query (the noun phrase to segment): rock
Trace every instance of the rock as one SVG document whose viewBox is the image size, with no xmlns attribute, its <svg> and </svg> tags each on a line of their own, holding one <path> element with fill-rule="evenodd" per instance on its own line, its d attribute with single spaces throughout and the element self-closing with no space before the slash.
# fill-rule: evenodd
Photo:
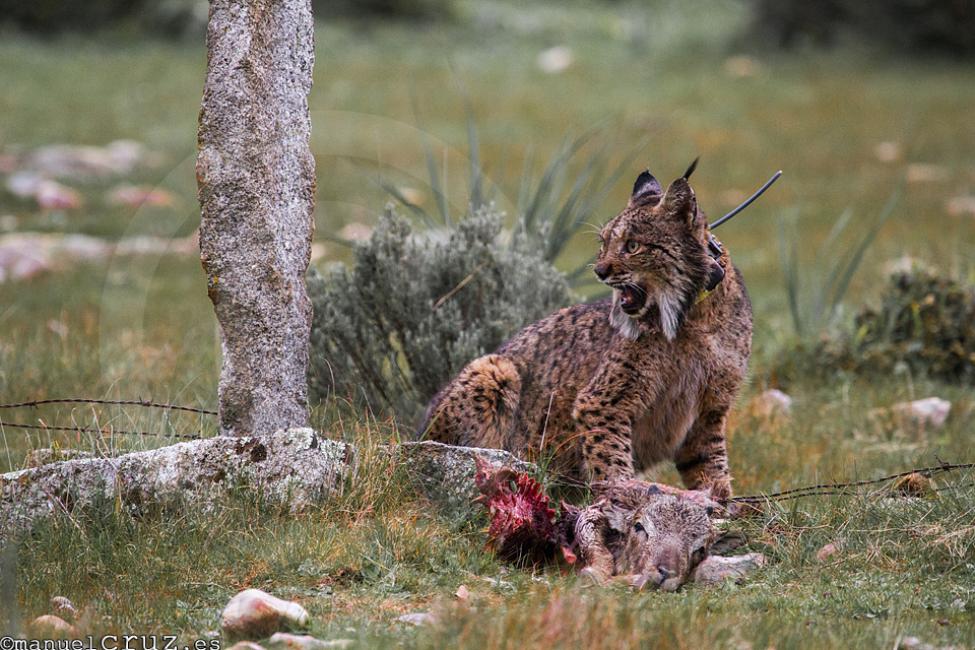
<svg viewBox="0 0 975 650">
<path fill-rule="evenodd" d="M 148 161 L 150 157 L 142 144 L 131 140 L 117 140 L 104 147 L 56 144 L 41 147 L 27 154 L 21 164 L 21 168 L 29 169 L 50 177 L 88 179 L 127 174 L 133 171 L 139 165 Z"/>
<path fill-rule="evenodd" d="M 0 281 L 29 279 L 42 273 L 64 269 L 75 263 L 107 258 L 114 254 L 123 255 L 157 254 L 166 253 L 197 254 L 196 236 L 179 239 L 148 237 L 127 238 L 114 242 L 79 234 L 19 232 L 0 235 Z"/>
<path fill-rule="evenodd" d="M 470 591 L 465 585 L 461 585 L 454 594 L 456 598 L 462 602 L 467 602 L 470 598 Z"/>
<path fill-rule="evenodd" d="M 904 425 L 912 425 L 921 429 L 939 429 L 944 425 L 951 410 L 951 402 L 934 396 L 923 399 L 896 404 L 891 407 L 891 412 L 901 420 Z"/>
<path fill-rule="evenodd" d="M 115 187 L 106 194 L 107 202 L 132 208 L 137 208 L 145 206 L 154 207 L 172 207 L 175 203 L 175 196 L 163 189 L 145 186 L 139 186 L 124 184 Z"/>
<path fill-rule="evenodd" d="M 206 513 L 242 485 L 260 489 L 266 499 L 290 506 L 294 512 L 323 501 L 340 489 L 350 468 L 352 450 L 346 444 L 322 438 L 310 429 L 291 429 L 260 437 L 217 437 L 181 443 L 155 450 L 136 452 L 109 459 L 99 458 L 76 459 L 0 475 L 0 536 L 29 527 L 35 520 L 53 513 L 86 509 L 98 505 L 117 503 L 129 513 L 136 515 L 147 509 L 184 509 L 190 506 Z"/>
<path fill-rule="evenodd" d="M 314 224 L 315 160 L 310 149 L 311 122 L 308 103 L 315 54 L 312 3 L 308 0 L 282 0 L 242 3 L 237 0 L 210 0 L 207 34 L 207 72 L 198 123 L 196 173 L 201 210 L 200 257 L 207 279 L 207 289 L 219 326 L 222 365 L 218 387 L 220 432 L 240 436 L 269 434 L 284 427 L 304 426 L 308 421 L 308 365 L 312 307 L 305 289 Z"/>
<path fill-rule="evenodd" d="M 877 144 L 874 148 L 874 154 L 877 160 L 884 163 L 892 163 L 898 161 L 902 157 L 901 147 L 899 143 L 892 141 L 884 141 Z"/>
<path fill-rule="evenodd" d="M 759 553 L 750 553 L 745 555 L 735 556 L 727 556 L 713 555 L 706 558 L 695 568 L 691 575 L 691 580 L 699 584 L 708 585 L 718 584 L 728 579 L 741 579 L 746 575 L 766 565 L 765 556 Z"/>
<path fill-rule="evenodd" d="M 77 459 L 90 458 L 94 457 L 93 453 L 81 450 L 69 449 L 42 448 L 33 450 L 27 455 L 25 462 L 25 467 L 30 468 L 38 467 L 55 462 Z"/>
<path fill-rule="evenodd" d="M 419 612 L 417 613 L 411 613 L 402 615 L 396 618 L 396 621 L 416 626 L 419 626 L 436 623 L 436 618 L 431 612 Z"/>
<path fill-rule="evenodd" d="M 22 199 L 33 199 L 41 209 L 74 209 L 83 206 L 83 198 L 76 190 L 34 172 L 26 171 L 20 171 L 8 177 L 6 184 L 8 190 L 16 196 Z"/>
<path fill-rule="evenodd" d="M 737 78 L 745 78 L 755 76 L 761 69 L 761 65 L 752 57 L 741 55 L 736 55 L 725 60 L 724 65 L 724 70 L 729 76 Z"/>
<path fill-rule="evenodd" d="M 304 627 L 308 622 L 308 614 L 302 606 L 296 603 L 282 600 L 257 589 L 247 589 L 234 596 L 228 603 L 221 615 L 221 628 L 225 636 L 231 639 L 259 639 L 267 637 L 278 631 Z"/>
<path fill-rule="evenodd" d="M 536 64 L 540 70 L 548 74 L 557 74 L 562 72 L 569 68 L 574 62 L 574 56 L 571 48 L 564 46 L 555 46 L 539 53 L 536 60 Z"/>
<path fill-rule="evenodd" d="M 908 183 L 926 183 L 941 182 L 949 179 L 949 173 L 946 167 L 939 165 L 927 163 L 912 163 L 907 166 L 906 175 L 906 179 Z"/>
<path fill-rule="evenodd" d="M 453 446 L 431 441 L 424 442 L 406 443 L 392 449 L 396 458 L 403 463 L 408 474 L 429 499 L 437 503 L 443 513 L 454 518 L 469 519 L 479 515 L 480 511 L 472 507 L 473 500 L 481 495 L 474 481 L 476 470 L 475 458 L 530 474 L 538 471 L 535 466 L 520 460 L 503 450 Z"/>
<path fill-rule="evenodd" d="M 34 619 L 29 625 L 29 629 L 33 638 L 42 639 L 64 639 L 78 636 L 77 630 L 71 625 L 60 617 L 53 615 L 43 615 Z"/>
<path fill-rule="evenodd" d="M 68 621 L 74 621 L 77 616 L 77 610 L 68 598 L 61 596 L 56 596 L 51 599 L 50 603 L 54 614 Z"/>
<path fill-rule="evenodd" d="M 753 397 L 750 403 L 749 409 L 752 414 L 758 417 L 765 419 L 788 416 L 791 412 L 793 400 L 789 395 L 778 389 L 769 389 Z"/>
<path fill-rule="evenodd" d="M 344 239 L 351 241 L 366 241 L 372 234 L 373 228 L 366 224 L 358 222 L 351 222 L 342 227 L 338 234 Z"/>
<path fill-rule="evenodd" d="M 953 197 L 946 202 L 945 207 L 948 214 L 953 217 L 968 216 L 975 216 L 975 195 L 962 195 Z"/>
<path fill-rule="evenodd" d="M 353 644 L 353 640 L 345 639 L 321 640 L 309 635 L 299 635 L 278 632 L 272 635 L 268 643 L 269 647 L 284 650 L 324 650 L 334 648 L 346 648 Z"/>
<path fill-rule="evenodd" d="M 265 437 L 217 437 L 186 442 L 154 450 L 136 452 L 112 458 L 78 458 L 0 475 L 0 538 L 9 533 L 29 529 L 34 522 L 53 513 L 70 512 L 117 503 L 126 511 L 136 516 L 148 509 L 195 509 L 207 513 L 240 487 L 260 489 L 265 499 L 290 507 L 293 512 L 325 502 L 342 488 L 348 476 L 355 471 L 355 447 L 325 438 L 308 428 L 281 430 Z M 471 501 L 480 494 L 474 481 L 477 458 L 527 473 L 537 472 L 537 468 L 502 450 L 456 447 L 430 441 L 381 447 L 381 451 L 399 464 L 420 490 L 449 516 L 466 519 L 481 515 Z"/>
<path fill-rule="evenodd" d="M 265 648 L 259 644 L 252 641 L 239 641 L 228 648 L 228 650 L 265 650 Z"/>
<path fill-rule="evenodd" d="M 817 551 L 816 556 L 817 561 L 821 563 L 826 562 L 827 560 L 835 555 L 840 551 L 842 546 L 840 542 L 829 542 Z"/>
</svg>

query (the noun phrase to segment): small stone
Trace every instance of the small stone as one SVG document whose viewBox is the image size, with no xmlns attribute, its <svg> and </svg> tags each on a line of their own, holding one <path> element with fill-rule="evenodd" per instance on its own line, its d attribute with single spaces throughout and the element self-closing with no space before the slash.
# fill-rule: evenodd
<svg viewBox="0 0 975 650">
<path fill-rule="evenodd" d="M 77 610 L 68 598 L 61 596 L 56 596 L 51 599 L 50 603 L 54 614 L 68 621 L 74 621 L 77 616 Z"/>
<path fill-rule="evenodd" d="M 416 188 L 406 186 L 398 187 L 399 192 L 405 200 L 411 204 L 419 206 L 424 204 L 426 197 L 425 193 Z"/>
<path fill-rule="evenodd" d="M 25 466 L 29 468 L 38 467 L 51 463 L 69 460 L 88 458 L 94 457 L 93 453 L 81 450 L 68 449 L 41 448 L 29 452 L 25 461 Z M 71 602 L 64 599 L 69 605 Z M 52 605 L 54 605 L 54 599 L 52 599 Z M 55 613 L 59 613 L 55 607 Z"/>
<path fill-rule="evenodd" d="M 373 228 L 366 224 L 358 222 L 352 222 L 345 225 L 338 233 L 342 238 L 351 241 L 366 241 L 372 234 Z"/>
<path fill-rule="evenodd" d="M 251 641 L 239 641 L 228 648 L 228 650 L 265 650 L 265 648 L 259 644 Z"/>
<path fill-rule="evenodd" d="M 750 410 L 755 416 L 767 419 L 771 418 L 787 416 L 791 411 L 793 400 L 789 395 L 782 391 L 777 389 L 770 389 L 761 393 L 753 398 L 750 405 Z"/>
<path fill-rule="evenodd" d="M 907 166 L 906 177 L 907 182 L 912 183 L 926 183 L 946 181 L 950 176 L 947 168 L 939 165 L 926 163 L 913 163 Z"/>
<path fill-rule="evenodd" d="M 436 617 L 429 612 L 418 612 L 416 613 L 405 614 L 396 618 L 397 621 L 415 626 L 419 626 L 436 623 Z"/>
<path fill-rule="evenodd" d="M 945 205 L 946 210 L 949 215 L 954 217 L 967 216 L 975 216 L 975 195 L 963 195 L 954 197 L 948 200 Z"/>
<path fill-rule="evenodd" d="M 951 410 L 951 402 L 937 397 L 930 397 L 923 399 L 895 404 L 891 409 L 892 413 L 902 420 L 902 424 L 910 424 L 922 429 L 939 429 L 944 425 Z"/>
<path fill-rule="evenodd" d="M 106 194 L 107 203 L 133 208 L 138 208 L 143 206 L 158 207 L 171 207 L 176 204 L 175 197 L 167 191 L 159 188 L 123 184 L 115 187 Z"/>
<path fill-rule="evenodd" d="M 889 163 L 895 162 L 901 158 L 901 148 L 899 143 L 891 141 L 885 141 L 877 144 L 874 148 L 874 155 L 880 162 Z"/>
<path fill-rule="evenodd" d="M 730 76 L 736 78 L 754 77 L 761 70 L 761 65 L 752 57 L 742 55 L 738 55 L 727 58 L 724 63 L 724 70 Z"/>
<path fill-rule="evenodd" d="M 45 639 L 63 639 L 77 636 L 77 630 L 66 621 L 58 616 L 52 615 L 43 615 L 36 618 L 30 623 L 29 628 L 34 638 Z"/>
<path fill-rule="evenodd" d="M 562 72 L 569 68 L 574 61 L 574 56 L 571 48 L 564 46 L 556 46 L 540 52 L 536 60 L 536 63 L 540 70 L 548 74 L 557 74 Z"/>
<path fill-rule="evenodd" d="M 354 640 L 348 639 L 344 639 L 322 640 L 309 635 L 299 635 L 279 632 L 272 635 L 267 644 L 272 648 L 283 650 L 325 650 L 335 648 L 346 648 L 352 644 Z"/>
<path fill-rule="evenodd" d="M 461 585 L 455 593 L 455 597 L 459 600 L 463 602 L 467 602 L 470 598 L 470 591 L 465 585 Z"/>
<path fill-rule="evenodd" d="M 825 562 L 830 558 L 838 553 L 841 548 L 841 544 L 837 542 L 829 542 L 817 551 L 816 556 L 817 561 L 821 563 Z"/>
<path fill-rule="evenodd" d="M 759 553 L 750 553 L 745 555 L 733 556 L 725 556 L 713 555 L 706 558 L 695 568 L 691 575 L 691 580 L 697 583 L 705 585 L 714 585 L 729 579 L 737 580 L 758 569 L 765 566 L 766 562 L 765 556 Z"/>
<path fill-rule="evenodd" d="M 257 589 L 247 589 L 234 596 L 228 603 L 221 616 L 221 628 L 226 636 L 231 639 L 259 639 L 267 637 L 275 632 L 305 626 L 308 622 L 308 614 L 302 606 L 296 603 L 282 600 Z"/>
</svg>

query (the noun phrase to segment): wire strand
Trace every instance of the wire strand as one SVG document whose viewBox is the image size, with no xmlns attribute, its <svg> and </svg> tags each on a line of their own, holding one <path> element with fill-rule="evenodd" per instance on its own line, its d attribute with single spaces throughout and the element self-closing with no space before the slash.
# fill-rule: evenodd
<svg viewBox="0 0 975 650">
<path fill-rule="evenodd" d="M 152 437 L 173 438 L 192 440 L 202 439 L 199 435 L 180 434 L 176 433 L 169 434 L 154 432 L 138 431 L 118 430 L 108 427 L 105 429 L 100 429 L 91 427 L 71 426 L 59 426 L 39 424 L 12 423 L 0 420 L 0 429 L 6 427 L 24 429 L 77 432 L 84 433 L 97 433 L 103 435 L 107 433 L 114 435 L 136 435 Z"/>
<path fill-rule="evenodd" d="M 54 398 L 14 403 L 0 404 L 0 409 L 8 409 L 34 407 L 48 404 L 75 403 L 107 405 L 139 406 L 149 408 L 156 408 L 168 410 L 174 410 L 209 415 L 217 415 L 216 411 L 200 408 L 143 400 L 117 400 L 82 398 Z"/>
</svg>

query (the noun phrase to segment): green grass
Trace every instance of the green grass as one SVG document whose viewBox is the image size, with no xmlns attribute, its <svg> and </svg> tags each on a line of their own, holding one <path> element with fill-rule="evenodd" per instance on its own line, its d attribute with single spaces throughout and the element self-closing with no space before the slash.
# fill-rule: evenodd
<svg viewBox="0 0 975 650">
<path fill-rule="evenodd" d="M 862 50 L 756 55 L 756 75 L 737 79 L 724 70 L 726 58 L 742 51 L 733 41 L 746 16 L 738 3 L 671 2 L 611 4 L 494 2 L 466 5 L 459 23 L 430 26 L 321 26 L 312 106 L 319 184 L 316 223 L 329 260 L 345 260 L 347 252 L 327 239 L 349 222 L 371 223 L 387 199 L 382 182 L 419 190 L 427 210 L 436 211 L 422 141 L 446 164 L 445 196 L 458 213 L 466 203 L 468 109 L 477 123 L 482 164 L 501 205 L 513 212 L 525 164 L 538 173 L 564 142 L 596 126 L 590 149 L 610 149 L 609 167 L 633 154 L 663 179 L 675 178 L 698 153 L 703 160 L 693 180 L 703 207 L 715 218 L 780 167 L 787 174 L 758 204 L 718 232 L 745 274 L 756 309 L 755 356 L 744 401 L 773 381 L 771 357 L 793 338 L 778 251 L 779 221 L 797 213 L 799 276 L 821 274 L 836 266 L 829 250 L 816 254 L 838 215 L 849 208 L 854 216 L 843 235 L 856 242 L 900 185 L 902 198 L 868 250 L 845 298 L 848 306 L 871 299 L 885 260 L 907 253 L 962 276 L 971 273 L 975 220 L 946 214 L 946 199 L 973 192 L 975 181 L 975 68 L 952 63 L 887 59 Z M 936 645 L 975 646 L 975 495 L 970 488 L 893 512 L 871 498 L 803 500 L 743 526 L 774 563 L 741 585 L 664 594 L 588 589 L 553 568 L 533 574 L 503 568 L 485 551 L 479 526 L 449 523 L 375 467 L 341 502 L 298 516 L 280 514 L 242 497 L 211 518 L 188 514 L 135 521 L 111 516 L 86 522 L 53 521 L 18 549 L 20 621 L 45 613 L 48 597 L 61 593 L 88 610 L 92 632 L 177 631 L 188 639 L 215 629 L 219 610 L 236 590 L 253 585 L 302 602 L 313 615 L 312 631 L 324 638 L 354 638 L 364 646 L 566 647 L 893 647 L 899 635 L 914 635 Z M 201 269 L 191 257 L 115 258 L 24 282 L 0 284 L 0 402 L 68 395 L 137 397 L 213 406 L 219 366 L 216 331 Z M 196 119 L 205 66 L 202 46 L 71 38 L 40 42 L 6 34 L 0 44 L 0 143 L 5 147 L 137 139 L 161 154 L 161 163 L 133 180 L 161 184 L 180 198 L 177 209 L 128 211 L 108 206 L 100 198 L 107 183 L 82 186 L 87 206 L 76 214 L 41 214 L 0 191 L 0 214 L 16 215 L 18 230 L 67 230 L 114 238 L 138 234 L 187 235 L 198 223 L 193 170 Z M 969 390 L 897 374 L 885 380 L 798 382 L 789 389 L 797 403 L 791 420 L 771 423 L 738 411 L 732 436 L 731 459 L 739 494 L 890 472 L 935 459 L 969 460 L 975 404 Z M 213 423 L 188 416 L 145 414 L 130 409 L 53 407 L 17 413 L 16 420 L 211 434 Z M 932 394 L 954 402 L 947 428 L 927 435 L 893 436 L 875 430 L 867 413 L 872 408 Z M 52 444 L 123 451 L 167 442 L 4 430 L 0 454 L 0 469 L 19 467 L 27 449 Z M 325 407 L 316 410 L 314 424 L 340 438 L 382 440 L 396 435 L 388 425 Z M 544 75 L 534 65 L 537 52 L 557 44 L 571 45 L 577 62 L 561 75 Z M 623 206 L 632 178 L 626 174 L 587 220 L 599 224 Z M 916 161 L 944 166 L 945 180 L 903 184 L 908 166 Z M 595 238 L 585 233 L 572 242 L 559 264 L 569 270 L 592 254 Z M 416 630 L 393 621 L 401 612 L 440 611 L 442 624 Z M 873 153 L 882 140 L 900 143 L 903 159 L 882 164 Z M 818 547 L 843 538 L 846 550 L 823 565 L 814 559 Z M 466 607 L 451 596 L 462 583 L 474 594 Z M 660 479 L 677 481 L 673 470 L 661 468 Z"/>
</svg>

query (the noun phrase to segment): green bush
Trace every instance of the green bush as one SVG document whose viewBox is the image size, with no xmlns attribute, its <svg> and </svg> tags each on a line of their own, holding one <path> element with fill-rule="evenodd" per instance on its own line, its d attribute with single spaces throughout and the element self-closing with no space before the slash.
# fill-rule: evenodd
<svg viewBox="0 0 975 650">
<path fill-rule="evenodd" d="M 824 0 L 820 2 L 808 2 L 804 0 L 753 0 L 754 25 L 759 36 L 769 36 L 782 46 L 792 46 L 806 41 L 824 45 L 845 34 L 860 41 L 867 41 L 901 50 L 938 52 L 958 56 L 975 56 L 975 0 Z"/>
<path fill-rule="evenodd" d="M 801 373 L 813 372 L 822 375 L 843 371 L 864 374 L 889 374 L 901 368 L 907 368 L 913 373 L 953 383 L 975 385 L 975 286 L 962 284 L 924 269 L 913 269 L 892 274 L 877 307 L 865 306 L 858 312 L 850 329 L 843 333 L 823 338 L 812 344 L 806 343 L 784 355 L 779 372 L 786 379 Z"/>
<path fill-rule="evenodd" d="M 323 275 L 313 271 L 307 281 L 314 309 L 309 383 L 313 399 L 333 395 L 363 403 L 376 412 L 396 415 L 404 422 L 415 420 L 434 393 L 470 360 L 491 351 L 521 327 L 570 302 L 571 294 L 565 277 L 545 257 L 545 249 L 525 233 L 502 233 L 502 215 L 489 206 L 480 208 L 453 225 L 417 232 L 389 207 L 369 240 L 355 246 L 352 266 L 337 265 L 327 269 Z"/>
</svg>

